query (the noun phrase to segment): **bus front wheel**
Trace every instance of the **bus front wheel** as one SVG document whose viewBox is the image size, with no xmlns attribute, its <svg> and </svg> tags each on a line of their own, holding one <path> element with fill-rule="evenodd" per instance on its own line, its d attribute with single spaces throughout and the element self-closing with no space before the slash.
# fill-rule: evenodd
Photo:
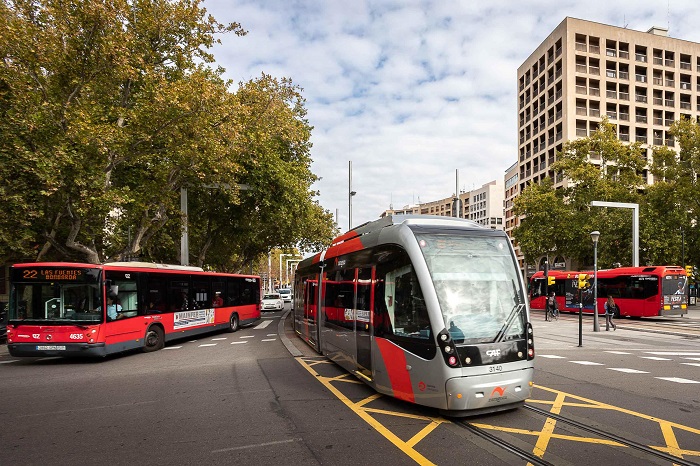
<svg viewBox="0 0 700 466">
<path fill-rule="evenodd" d="M 148 330 L 146 334 L 145 339 L 143 350 L 145 352 L 151 352 L 159 350 L 164 347 L 164 332 L 162 328 L 158 326 L 151 326 Z"/>
<path fill-rule="evenodd" d="M 239 319 L 238 314 L 234 313 L 230 315 L 229 328 L 229 332 L 234 332 L 238 330 L 239 328 Z"/>
</svg>

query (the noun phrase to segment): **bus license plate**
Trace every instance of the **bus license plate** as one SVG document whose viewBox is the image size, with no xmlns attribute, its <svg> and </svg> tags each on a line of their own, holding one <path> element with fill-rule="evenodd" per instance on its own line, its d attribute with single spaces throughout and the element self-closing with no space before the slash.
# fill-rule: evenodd
<svg viewBox="0 0 700 466">
<path fill-rule="evenodd" d="M 54 350 L 66 350 L 66 346 L 64 345 L 37 345 L 36 348 L 37 351 Z"/>
</svg>

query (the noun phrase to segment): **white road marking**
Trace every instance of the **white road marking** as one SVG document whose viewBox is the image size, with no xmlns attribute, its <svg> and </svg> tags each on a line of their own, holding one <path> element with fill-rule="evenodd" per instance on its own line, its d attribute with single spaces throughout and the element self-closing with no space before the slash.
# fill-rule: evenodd
<svg viewBox="0 0 700 466">
<path fill-rule="evenodd" d="M 271 334 L 267 334 L 268 338 L 270 336 L 275 336 L 276 338 L 277 334 L 275 333 Z"/>
<path fill-rule="evenodd" d="M 250 335 L 252 336 L 242 336 L 238 338 L 245 339 L 254 338 L 254 336 Z"/>
<path fill-rule="evenodd" d="M 696 352 L 651 352 L 647 351 L 644 353 L 649 354 L 663 356 L 700 356 L 700 353 Z"/>
<path fill-rule="evenodd" d="M 180 349 L 183 347 L 181 346 L 173 346 L 169 347 L 166 347 L 163 349 L 167 350 L 176 349 Z"/>
<path fill-rule="evenodd" d="M 262 339 L 261 341 L 265 342 L 268 341 L 276 341 L 276 339 L 274 338 L 272 339 Z"/>
<path fill-rule="evenodd" d="M 201 344 L 197 346 L 199 347 L 208 347 L 215 346 L 218 344 L 214 343 L 212 344 Z"/>
<path fill-rule="evenodd" d="M 664 380 L 678 383 L 689 384 L 700 384 L 700 381 L 697 381 L 686 379 L 674 377 L 654 377 L 661 380 Z"/>
<path fill-rule="evenodd" d="M 686 359 L 691 360 L 700 361 L 700 358 L 691 357 L 689 358 L 683 358 Z"/>
<path fill-rule="evenodd" d="M 673 359 L 657 357 L 649 356 L 641 356 L 641 358 L 652 360 L 663 361 L 670 361 Z"/>
<path fill-rule="evenodd" d="M 539 354 L 535 356 L 538 357 L 554 359 L 566 359 L 565 357 L 556 355 L 547 355 Z"/>
<path fill-rule="evenodd" d="M 569 361 L 569 362 L 582 365 L 592 365 L 601 366 L 605 364 L 595 362 L 587 361 Z"/>
<path fill-rule="evenodd" d="M 650 372 L 638 370 L 625 368 L 607 368 L 607 369 L 626 373 L 643 374 L 647 374 Z"/>
<path fill-rule="evenodd" d="M 237 344 L 244 344 L 248 342 L 249 341 L 234 341 L 236 342 L 231 342 L 232 345 Z"/>
<path fill-rule="evenodd" d="M 272 320 L 267 320 L 262 322 L 252 329 L 256 330 L 263 329 L 265 328 L 272 323 Z"/>
<path fill-rule="evenodd" d="M 216 341 L 227 340 L 227 337 L 222 337 L 218 338 L 212 338 L 212 341 Z"/>
<path fill-rule="evenodd" d="M 682 363 L 680 364 L 686 365 L 700 367 L 700 363 Z"/>
<path fill-rule="evenodd" d="M 633 354 L 629 352 L 619 351 L 604 351 L 611 354 L 626 355 L 628 355 Z"/>
<path fill-rule="evenodd" d="M 17 362 L 19 360 L 11 360 L 7 361 L 0 361 L 0 364 L 5 364 Z"/>
</svg>

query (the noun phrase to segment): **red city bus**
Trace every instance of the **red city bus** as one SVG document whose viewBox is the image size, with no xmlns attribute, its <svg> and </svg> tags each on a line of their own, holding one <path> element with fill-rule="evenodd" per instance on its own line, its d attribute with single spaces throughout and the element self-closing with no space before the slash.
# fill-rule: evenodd
<svg viewBox="0 0 700 466">
<path fill-rule="evenodd" d="M 139 348 L 146 352 L 159 350 L 170 340 L 223 329 L 234 332 L 242 325 L 251 325 L 260 319 L 261 279 L 257 276 L 205 272 L 201 268 L 136 262 L 119 262 L 100 265 L 73 263 L 23 263 L 12 266 L 7 341 L 9 353 L 14 356 L 101 356 Z"/>
<path fill-rule="evenodd" d="M 619 316 L 644 317 L 682 315 L 687 313 L 688 295 L 687 276 L 685 270 L 679 266 L 643 266 L 598 270 L 597 275 L 598 314 L 604 314 L 604 305 L 608 296 L 612 296 L 619 309 Z M 583 297 L 583 312 L 593 313 L 593 294 L 591 289 L 580 292 L 578 288 L 578 277 L 580 273 L 587 273 L 590 277 L 589 281 L 592 286 L 594 281 L 592 271 L 550 271 L 549 275 L 555 277 L 555 285 L 548 288 L 556 292 L 560 312 L 578 312 L 580 302 Z M 543 272 L 539 271 L 530 280 L 530 295 L 531 309 L 544 309 L 545 282 Z"/>
</svg>

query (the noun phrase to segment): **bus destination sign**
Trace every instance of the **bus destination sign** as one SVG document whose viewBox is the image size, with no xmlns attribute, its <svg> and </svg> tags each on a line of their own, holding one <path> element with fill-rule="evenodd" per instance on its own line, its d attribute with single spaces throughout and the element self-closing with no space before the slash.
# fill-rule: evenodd
<svg viewBox="0 0 700 466">
<path fill-rule="evenodd" d="M 15 281 L 54 281 L 77 282 L 84 282 L 86 278 L 86 270 L 81 268 L 71 268 L 35 267 L 37 268 L 20 269 L 15 271 Z"/>
</svg>

